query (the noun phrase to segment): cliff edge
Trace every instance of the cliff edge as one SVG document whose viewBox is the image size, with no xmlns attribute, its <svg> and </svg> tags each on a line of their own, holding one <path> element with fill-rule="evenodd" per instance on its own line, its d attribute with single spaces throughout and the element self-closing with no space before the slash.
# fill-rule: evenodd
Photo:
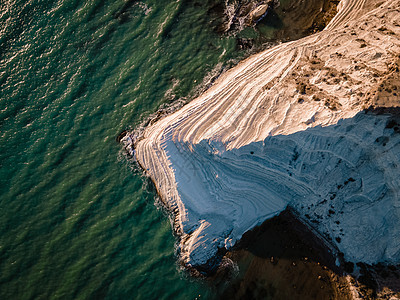
<svg viewBox="0 0 400 300">
<path fill-rule="evenodd" d="M 338 7 L 338 13 L 323 31 L 293 42 L 284 43 L 248 58 L 224 74 L 202 95 L 174 113 L 162 118 L 147 128 L 135 144 L 136 159 L 153 181 L 164 203 L 174 215 L 174 228 L 180 239 L 180 255 L 186 266 L 199 266 L 209 263 L 219 250 L 231 248 L 244 233 L 267 219 L 277 215 L 289 206 L 344 255 L 345 259 L 351 261 L 400 263 L 400 175 L 400 120 L 397 108 L 400 104 L 399 66 L 400 60 L 400 0 L 377 1 L 357 0 L 342 0 Z"/>
</svg>

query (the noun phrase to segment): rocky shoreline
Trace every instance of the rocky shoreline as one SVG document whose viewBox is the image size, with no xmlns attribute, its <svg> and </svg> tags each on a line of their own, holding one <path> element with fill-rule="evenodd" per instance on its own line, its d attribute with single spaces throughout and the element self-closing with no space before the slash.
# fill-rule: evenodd
<svg viewBox="0 0 400 300">
<path fill-rule="evenodd" d="M 279 1 L 275 0 L 259 1 L 247 0 L 243 0 L 238 2 L 234 1 L 233 0 L 231 4 L 228 0 L 225 4 L 224 15 L 223 21 L 218 30 L 222 32 L 228 32 L 239 28 L 242 29 L 247 26 L 253 26 L 267 15 L 270 10 L 279 5 Z"/>
<path fill-rule="evenodd" d="M 382 263 L 389 268 L 400 260 L 397 241 L 399 237 L 397 186 L 399 139 L 397 133 L 399 127 L 392 114 L 380 114 L 376 111 L 363 112 L 368 106 L 393 108 L 400 103 L 397 94 L 398 59 L 400 54 L 398 1 L 384 1 L 378 5 L 372 1 L 344 0 L 339 4 L 339 12 L 324 31 L 300 40 L 280 45 L 249 58 L 222 76 L 206 93 L 173 114 L 161 118 L 146 130 L 136 145 L 136 158 L 153 181 L 160 196 L 174 216 L 175 231 L 180 237 L 180 256 L 186 267 L 211 268 L 225 252 L 237 243 L 248 230 L 279 214 L 289 205 L 338 251 L 344 261 L 361 262 L 351 271 L 350 264 L 343 265 L 357 278 L 357 271 L 367 281 L 374 268 Z M 357 296 L 353 289 L 349 286 L 353 297 Z"/>
</svg>

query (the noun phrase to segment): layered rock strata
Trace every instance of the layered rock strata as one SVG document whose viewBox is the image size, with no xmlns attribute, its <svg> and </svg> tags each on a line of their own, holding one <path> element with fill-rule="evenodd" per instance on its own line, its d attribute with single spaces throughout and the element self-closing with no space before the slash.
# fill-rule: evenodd
<svg viewBox="0 0 400 300">
<path fill-rule="evenodd" d="M 400 0 L 377 1 L 359 0 L 342 0 L 338 7 L 338 13 L 323 31 L 296 41 L 282 44 L 250 57 L 222 75 L 209 90 L 174 113 L 162 118 L 146 129 L 135 145 L 137 160 L 153 181 L 162 200 L 174 216 L 175 231 L 180 236 L 180 256 L 187 266 L 205 265 L 222 248 L 230 249 L 246 231 L 283 211 L 288 205 L 344 254 L 345 259 L 352 261 L 400 263 L 400 121 L 394 107 L 399 106 Z M 369 106 L 390 107 L 392 109 L 364 111 Z"/>
</svg>

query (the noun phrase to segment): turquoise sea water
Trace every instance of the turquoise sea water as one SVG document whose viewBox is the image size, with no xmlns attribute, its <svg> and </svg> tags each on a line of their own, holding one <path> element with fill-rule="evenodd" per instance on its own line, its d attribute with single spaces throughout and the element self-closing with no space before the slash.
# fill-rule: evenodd
<svg viewBox="0 0 400 300">
<path fill-rule="evenodd" d="M 152 186 L 127 158 L 115 140 L 121 131 L 137 126 L 161 105 L 183 97 L 189 99 L 206 85 L 207 80 L 245 55 L 245 50 L 238 48 L 236 34 L 222 34 L 215 31 L 217 12 L 212 1 L 154 0 L 140 1 L 2 0 L 0 15 L 0 299 L 81 299 L 98 298 L 125 299 L 193 299 L 199 295 L 207 299 L 214 293 L 207 283 L 189 278 L 179 267 L 174 252 L 175 242 L 170 223 L 164 212 L 155 206 L 156 194 Z M 240 34 L 258 38 L 259 32 L 249 28 Z M 264 36 L 273 32 L 263 26 Z"/>
</svg>

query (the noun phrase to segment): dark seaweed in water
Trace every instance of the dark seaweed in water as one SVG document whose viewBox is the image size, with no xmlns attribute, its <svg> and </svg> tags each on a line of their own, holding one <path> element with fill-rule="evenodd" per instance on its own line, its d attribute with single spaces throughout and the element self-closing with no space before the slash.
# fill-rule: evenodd
<svg viewBox="0 0 400 300">
<path fill-rule="evenodd" d="M 126 1 L 120 10 L 114 14 L 114 17 L 119 20 L 121 24 L 122 24 L 129 21 L 129 10 L 132 6 L 138 2 L 138 0 L 129 0 L 127 1 Z"/>
</svg>

